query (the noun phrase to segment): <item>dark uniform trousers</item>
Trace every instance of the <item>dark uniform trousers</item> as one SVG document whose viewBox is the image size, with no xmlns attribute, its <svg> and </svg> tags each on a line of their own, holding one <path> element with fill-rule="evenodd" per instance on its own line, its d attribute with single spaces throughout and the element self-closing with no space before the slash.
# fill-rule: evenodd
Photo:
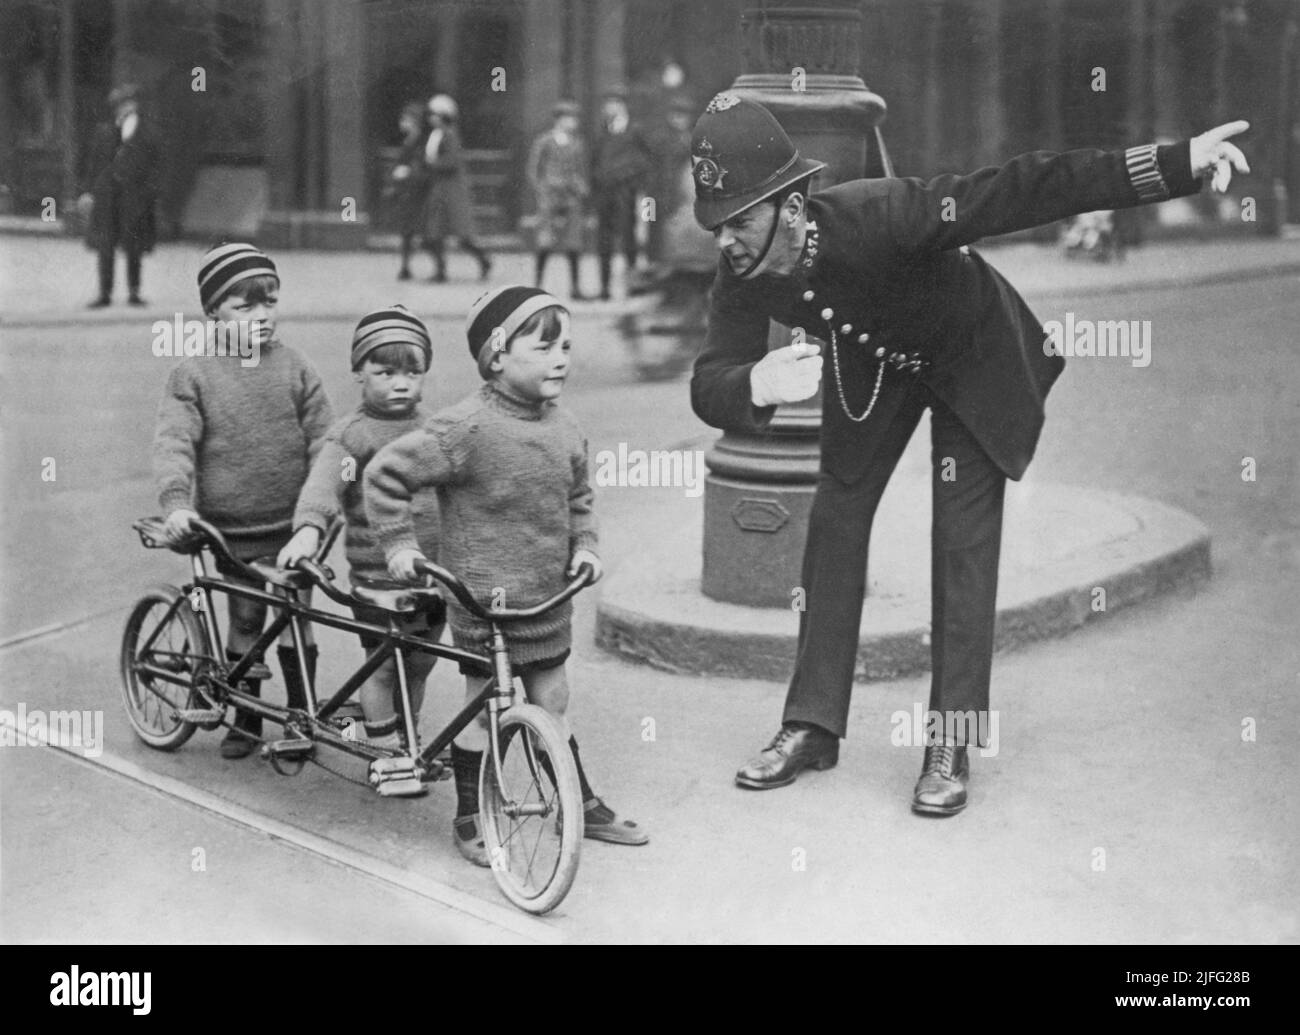
<svg viewBox="0 0 1300 1035">
<path fill-rule="evenodd" d="M 800 620 L 796 666 L 785 705 L 784 720 L 812 723 L 845 737 L 865 591 L 868 548 L 872 524 L 881 496 L 926 407 L 931 409 L 933 511 L 931 545 L 932 607 L 930 708 L 939 712 L 988 709 L 1005 477 L 953 412 L 920 381 L 915 382 L 882 435 L 872 469 L 851 485 L 822 472 L 813 501 L 802 573 L 806 605 Z"/>
</svg>

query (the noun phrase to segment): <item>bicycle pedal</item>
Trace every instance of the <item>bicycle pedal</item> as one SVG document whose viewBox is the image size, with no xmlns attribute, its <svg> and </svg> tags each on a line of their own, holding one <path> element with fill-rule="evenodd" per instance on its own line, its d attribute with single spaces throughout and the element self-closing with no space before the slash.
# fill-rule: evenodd
<svg viewBox="0 0 1300 1035">
<path fill-rule="evenodd" d="M 406 756 L 382 758 L 371 761 L 368 772 L 368 781 L 371 787 L 384 796 L 399 796 L 412 794 L 409 784 L 423 785 L 413 760 Z M 388 784 L 398 785 L 391 788 L 387 787 Z"/>
<path fill-rule="evenodd" d="M 269 742 L 264 745 L 262 753 L 264 757 L 272 757 L 284 759 L 293 759 L 304 758 L 310 755 L 314 748 L 314 744 L 311 740 L 304 738 L 288 738 Z"/>
<path fill-rule="evenodd" d="M 417 775 L 413 760 L 407 756 L 378 758 L 372 761 L 369 768 L 370 778 L 372 783 L 384 778 L 397 778 Z"/>
<path fill-rule="evenodd" d="M 219 723 L 224 717 L 224 709 L 179 709 L 176 714 L 182 721 L 202 725 L 208 723 Z"/>
<path fill-rule="evenodd" d="M 417 797 L 427 794 L 427 787 L 416 777 L 411 777 L 386 779 L 376 785 L 375 789 L 380 796 L 387 797 Z"/>
</svg>

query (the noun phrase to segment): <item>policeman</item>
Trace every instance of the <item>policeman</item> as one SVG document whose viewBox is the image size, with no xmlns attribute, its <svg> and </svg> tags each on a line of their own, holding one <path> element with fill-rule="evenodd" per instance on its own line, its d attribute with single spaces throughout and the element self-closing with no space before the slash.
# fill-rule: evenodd
<svg viewBox="0 0 1300 1035">
<path fill-rule="evenodd" d="M 802 157 L 768 109 L 728 91 L 712 98 L 691 137 L 696 220 L 720 247 L 706 342 L 695 364 L 691 388 L 694 412 L 710 426 L 750 434 L 763 434 L 778 405 L 813 397 L 826 370 L 819 474 L 806 541 L 802 577 L 806 606 L 801 615 L 795 664 L 779 733 L 735 777 L 741 787 L 765 789 L 789 785 L 803 769 L 834 767 L 847 718 L 863 600 L 869 533 L 880 497 L 924 410 L 930 409 L 933 467 L 931 709 L 942 717 L 987 716 L 1005 480 L 1023 476 L 1043 425 L 1043 402 L 1065 361 L 1043 347 L 1044 329 L 1009 283 L 968 245 L 983 237 L 1031 228 L 1086 211 L 1126 208 L 1195 193 L 1209 173 L 1217 190 L 1225 189 L 1233 169 L 1249 172 L 1243 153 L 1228 140 L 1249 126 L 1232 122 L 1178 145 L 1025 154 L 1000 167 L 931 179 L 859 179 L 810 194 L 811 177 L 825 165 Z M 966 805 L 969 761 L 958 723 L 943 721 L 943 734 L 929 742 L 911 806 L 918 813 L 951 816 Z M 801 342 L 767 352 L 769 317 L 825 342 L 825 348 Z"/>
</svg>

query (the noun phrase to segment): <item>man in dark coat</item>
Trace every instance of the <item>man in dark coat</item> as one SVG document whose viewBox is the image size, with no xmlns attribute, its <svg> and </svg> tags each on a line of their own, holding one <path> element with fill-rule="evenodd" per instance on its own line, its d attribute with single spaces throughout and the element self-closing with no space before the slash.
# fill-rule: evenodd
<svg viewBox="0 0 1300 1035">
<path fill-rule="evenodd" d="M 612 260 L 616 240 L 620 243 L 626 260 L 627 276 L 631 277 L 637 263 L 636 212 L 637 195 L 651 167 L 653 154 L 639 127 L 631 123 L 625 93 L 614 89 L 603 100 L 601 126 L 594 142 L 591 180 L 597 221 L 597 242 L 602 300 L 609 300 Z"/>
<path fill-rule="evenodd" d="M 126 254 L 129 303 L 138 306 L 146 304 L 140 296 L 142 254 L 153 250 L 156 235 L 155 208 L 159 179 L 159 152 L 139 113 L 136 87 L 122 86 L 111 91 L 108 103 L 114 114 L 113 122 L 98 126 L 83 166 L 81 203 L 92 205 L 86 244 L 98 253 L 99 297 L 91 305 L 92 309 L 110 305 L 114 278 L 115 251 L 119 246 Z"/>
<path fill-rule="evenodd" d="M 764 107 L 730 92 L 716 95 L 696 124 L 692 142 L 697 222 L 715 235 L 721 254 L 712 292 L 708 336 L 694 367 L 691 403 L 702 420 L 718 428 L 762 434 L 778 406 L 812 397 L 822 381 L 822 347 L 797 335 L 794 344 L 767 352 L 769 317 L 825 343 L 831 361 L 823 404 L 820 474 L 810 518 L 802 577 L 806 606 L 801 614 L 796 663 L 779 734 L 737 774 L 737 784 L 757 790 L 789 785 L 804 768 L 832 768 L 846 724 L 864 593 L 869 532 L 880 497 L 924 410 L 930 409 L 933 465 L 931 707 L 945 733 L 929 742 L 912 806 L 919 813 L 951 815 L 967 804 L 968 750 L 955 718 L 978 716 L 964 727 L 986 731 L 1004 485 L 1022 476 L 1038 443 L 1046 395 L 1065 363 L 1022 298 L 970 245 L 980 238 L 1046 224 L 1082 211 L 1125 208 L 1195 193 L 1208 172 L 1221 190 L 1234 169 L 1248 171 L 1243 154 L 1226 139 L 1248 128 L 1234 122 L 1177 145 L 1035 153 L 961 177 L 853 180 L 810 195 L 809 183 L 822 164 L 802 158 L 773 116 Z"/>
</svg>

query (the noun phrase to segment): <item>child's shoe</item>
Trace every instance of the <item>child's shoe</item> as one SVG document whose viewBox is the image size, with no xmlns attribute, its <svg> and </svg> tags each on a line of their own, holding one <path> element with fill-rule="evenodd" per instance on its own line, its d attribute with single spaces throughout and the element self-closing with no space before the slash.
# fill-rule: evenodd
<svg viewBox="0 0 1300 1035">
<path fill-rule="evenodd" d="M 262 721 L 260 716 L 243 711 L 237 710 L 232 728 L 227 732 L 220 745 L 221 758 L 234 760 L 244 758 L 253 753 L 260 741 L 262 730 Z M 254 697 L 260 697 L 261 679 L 247 676 L 243 682 L 248 693 Z M 240 660 L 240 655 L 227 651 L 227 660 L 233 664 Z"/>
<path fill-rule="evenodd" d="M 571 735 L 569 745 L 576 767 L 583 799 L 585 837 L 610 843 L 637 846 L 647 844 L 650 838 L 634 821 L 622 819 L 595 794 L 589 783 L 583 766 L 577 741 Z M 548 758 L 541 762 L 555 780 Z"/>
<path fill-rule="evenodd" d="M 636 846 L 647 844 L 649 840 L 648 834 L 634 821 L 621 818 L 598 797 L 594 796 L 584 801 L 584 837 L 609 843 Z"/>
<path fill-rule="evenodd" d="M 261 718 L 244 712 L 238 712 L 233 727 L 229 730 L 220 745 L 220 756 L 225 759 L 242 759 L 253 753 L 260 739 L 262 729 Z"/>
<path fill-rule="evenodd" d="M 477 816 L 466 816 L 453 819 L 453 839 L 460 854 L 469 861 L 480 867 L 488 868 L 490 864 L 484 839 L 480 836 Z"/>
</svg>

